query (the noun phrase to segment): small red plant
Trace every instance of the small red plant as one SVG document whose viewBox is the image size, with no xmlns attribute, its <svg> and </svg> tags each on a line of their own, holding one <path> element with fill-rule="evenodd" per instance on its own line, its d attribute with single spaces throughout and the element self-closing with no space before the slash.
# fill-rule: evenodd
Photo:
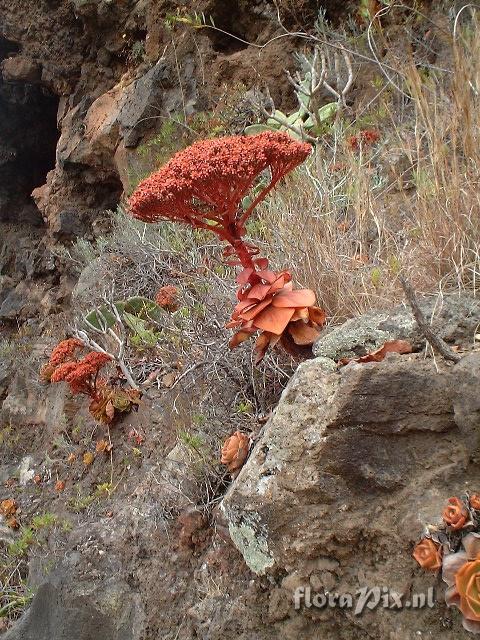
<svg viewBox="0 0 480 640">
<path fill-rule="evenodd" d="M 175 311 L 179 308 L 178 295 L 178 291 L 176 287 L 172 285 L 165 285 L 158 290 L 155 296 L 155 302 L 162 308 L 166 310 L 171 312 Z"/>
<path fill-rule="evenodd" d="M 367 130 L 363 130 L 358 133 L 347 138 L 347 144 L 349 148 L 353 151 L 358 151 L 362 148 L 370 146 L 377 142 L 379 140 L 380 136 L 379 132 L 373 129 L 369 129 Z"/>
<path fill-rule="evenodd" d="M 261 332 L 256 345 L 259 360 L 263 357 L 268 347 L 279 342 L 293 353 L 292 346 L 304 347 L 313 343 L 325 318 L 324 312 L 314 306 L 315 296 L 312 290 L 293 290 L 290 273 L 286 271 L 276 273 L 268 270 L 268 260 L 256 257 L 258 248 L 244 240 L 246 222 L 254 209 L 276 185 L 280 179 L 304 161 L 311 151 L 310 145 L 296 141 L 286 134 L 278 132 L 266 132 L 253 136 L 235 136 L 201 141 L 178 153 L 161 169 L 139 184 L 129 201 L 132 215 L 146 222 L 154 222 L 164 219 L 186 223 L 196 228 L 208 229 L 230 245 L 223 254 L 230 264 L 241 265 L 243 269 L 239 276 L 238 302 L 228 327 L 240 329 L 229 344 L 233 348 L 256 332 Z M 242 202 L 262 173 L 267 169 L 271 172 L 269 181 L 244 209 Z"/>
<path fill-rule="evenodd" d="M 89 410 L 96 421 L 109 425 L 113 420 L 117 412 L 129 411 L 133 405 L 139 404 L 140 394 L 136 389 L 123 389 L 117 386 L 112 386 L 99 376 L 100 370 L 112 361 L 111 355 L 93 351 L 89 353 L 79 360 L 75 359 L 75 351 L 84 346 L 80 340 L 70 339 L 61 342 L 53 350 L 48 363 L 42 367 L 40 374 L 42 379 L 54 383 L 63 382 L 67 383 L 73 395 L 82 394 L 90 398 Z"/>
<path fill-rule="evenodd" d="M 226 466 L 231 474 L 236 475 L 242 467 L 247 459 L 251 444 L 251 440 L 249 436 L 239 431 L 237 431 L 225 441 L 222 447 L 221 454 L 221 464 Z"/>
<path fill-rule="evenodd" d="M 412 555 L 421 567 L 427 570 L 437 571 L 441 568 L 442 562 L 442 547 L 429 538 L 423 538 L 416 546 Z"/>
<path fill-rule="evenodd" d="M 51 382 L 58 382 L 65 381 L 69 386 L 72 394 L 83 394 L 94 397 L 97 391 L 97 381 L 99 372 L 102 367 L 111 361 L 111 357 L 105 354 L 96 352 L 91 352 L 79 361 L 74 361 L 66 362 L 57 367 L 51 377 Z"/>
<path fill-rule="evenodd" d="M 462 623 L 465 629 L 472 633 L 480 634 L 480 515 L 476 507 L 480 505 L 477 494 L 466 495 L 460 498 L 456 496 L 449 498 L 442 515 L 442 524 L 427 525 L 425 537 L 414 548 L 413 556 L 422 568 L 433 571 L 442 570 L 442 577 L 447 586 L 445 593 L 446 606 L 457 606 L 463 615 Z"/>
<path fill-rule="evenodd" d="M 451 527 L 451 529 L 455 531 L 463 528 L 468 519 L 469 515 L 468 511 L 464 503 L 457 497 L 452 497 L 448 499 L 448 503 L 444 510 L 442 517 L 446 524 Z"/>
</svg>

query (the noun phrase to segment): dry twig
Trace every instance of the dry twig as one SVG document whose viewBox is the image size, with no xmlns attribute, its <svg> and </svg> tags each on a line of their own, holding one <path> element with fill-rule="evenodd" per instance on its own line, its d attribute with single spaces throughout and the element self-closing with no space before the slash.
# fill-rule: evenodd
<svg viewBox="0 0 480 640">
<path fill-rule="evenodd" d="M 436 349 L 444 359 L 456 363 L 461 359 L 461 356 L 453 351 L 440 336 L 433 331 L 425 316 L 420 308 L 415 292 L 410 282 L 405 277 L 400 275 L 399 279 L 418 326 L 424 336 L 434 349 Z"/>
</svg>

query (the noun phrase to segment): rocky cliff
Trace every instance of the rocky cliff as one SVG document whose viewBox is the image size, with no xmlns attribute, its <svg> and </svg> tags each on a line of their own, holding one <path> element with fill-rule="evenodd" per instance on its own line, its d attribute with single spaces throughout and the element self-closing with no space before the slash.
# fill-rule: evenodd
<svg viewBox="0 0 480 640">
<path fill-rule="evenodd" d="M 302 50 L 301 40 L 284 33 L 311 26 L 320 8 L 334 26 L 348 21 L 363 34 L 358 3 L 309 0 L 199 0 L 186 7 L 172 0 L 0 0 L 0 401 L 0 499 L 16 501 L 16 527 L 0 521 L 0 632 L 6 640 L 214 640 L 230 636 L 246 640 L 324 638 L 328 640 L 468 637 L 457 614 L 444 606 L 442 583 L 421 573 L 410 556 L 426 522 L 435 522 L 448 496 L 480 489 L 478 430 L 480 422 L 478 336 L 480 305 L 473 294 L 421 299 L 421 306 L 437 333 L 464 357 L 454 365 L 429 357 L 423 336 L 405 305 L 381 312 L 374 311 L 325 332 L 315 346 L 315 358 L 302 364 L 281 359 L 260 370 L 252 368 L 250 355 L 219 357 L 225 341 L 224 319 L 233 294 L 220 279 L 223 267 L 167 230 L 171 253 L 165 250 L 164 237 L 147 239 L 133 230 L 127 256 L 119 229 L 126 222 L 112 213 L 142 178 L 179 148 L 215 129 L 239 134 L 252 119 L 245 93 L 266 82 L 277 108 L 293 109 L 296 101 L 285 71 L 294 67 L 293 51 Z M 135 363 L 147 391 L 139 408 L 109 433 L 94 425 L 84 405 L 59 385 L 42 385 L 37 374 L 54 344 L 73 329 L 77 313 L 97 299 L 103 283 L 122 275 L 121 293 L 152 295 L 157 285 L 172 282 L 182 287 L 181 325 L 165 323 L 169 338 L 150 359 L 143 351 Z M 238 427 L 250 432 L 252 453 L 236 478 L 218 465 L 219 443 Z M 421 15 L 408 24 L 415 36 L 412 55 L 420 50 L 441 66 L 442 26 L 418 26 Z M 363 356 L 392 338 L 410 340 L 413 354 L 392 355 L 382 362 L 337 367 L 338 360 Z M 380 590 L 377 605 L 358 611 L 355 604 L 311 606 L 311 597 L 362 593 L 363 588 Z M 369 69 L 356 77 L 359 111 L 378 89 Z M 393 182 L 387 194 L 400 218 L 410 201 Z M 419 609 L 391 605 L 431 591 L 436 593 Z M 93 252 L 76 261 L 73 249 L 99 247 L 113 236 L 109 253 Z M 214 21 L 215 31 L 194 22 L 203 13 Z M 361 269 L 363 245 L 354 248 L 354 270 Z M 368 230 L 369 250 L 378 242 L 374 221 Z M 368 165 L 369 176 L 386 185 L 385 175 Z M 417 237 L 412 229 L 400 242 L 406 245 Z M 382 3 L 361 3 L 369 12 Z M 347 224 L 339 216 L 335 228 Z"/>
<path fill-rule="evenodd" d="M 186 118 L 213 108 L 227 86 L 251 85 L 256 77 L 269 77 L 278 106 L 292 100 L 284 70 L 292 65 L 292 43 L 281 40 L 264 49 L 256 48 L 278 33 L 273 3 L 238 3 L 226 12 L 223 2 L 199 2 L 188 9 L 207 12 L 227 34 L 200 29 L 191 36 L 191 30 L 176 27 L 174 33 L 167 17 L 182 7 L 174 3 L 95 0 L 43 1 L 32 7 L 19 0 L 0 4 L 0 58 L 2 72 L 0 90 L 1 127 L 0 172 L 0 216 L 4 235 L 10 238 L 3 249 L 2 268 L 2 300 L 8 299 L 0 315 L 3 320 L 32 313 L 19 280 L 35 282 L 37 303 L 47 295 L 47 307 L 63 302 L 65 292 L 59 281 L 59 265 L 49 251 L 54 243 L 105 231 L 105 211 L 117 207 L 124 192 L 129 193 L 144 169 L 139 147 L 160 131 L 165 120 L 179 115 Z M 35 251 L 37 264 L 26 273 L 24 265 L 16 265 L 10 251 L 24 247 L 28 237 L 28 251 Z M 316 2 L 287 7 L 285 14 L 291 25 L 316 12 Z M 180 127 L 168 144 L 181 146 L 183 132 Z M 12 234 L 12 223 L 22 223 Z"/>
</svg>

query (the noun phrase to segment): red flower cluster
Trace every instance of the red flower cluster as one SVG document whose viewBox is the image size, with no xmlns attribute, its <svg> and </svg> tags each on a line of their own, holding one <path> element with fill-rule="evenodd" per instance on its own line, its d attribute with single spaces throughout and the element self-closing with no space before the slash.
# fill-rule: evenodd
<svg viewBox="0 0 480 640">
<path fill-rule="evenodd" d="M 375 130 L 371 129 L 372 130 L 364 130 L 360 131 L 357 135 L 353 135 L 347 138 L 347 144 L 352 151 L 357 151 L 364 147 L 370 146 L 379 140 L 380 136 L 379 132 Z"/>
<path fill-rule="evenodd" d="M 71 338 L 62 341 L 54 348 L 49 359 L 49 363 L 55 367 L 64 362 L 70 359 L 74 354 L 76 350 L 83 347 L 83 343 L 77 339 Z"/>
<path fill-rule="evenodd" d="M 50 382 L 53 373 L 58 366 L 72 359 L 76 350 L 84 346 L 80 340 L 71 338 L 61 341 L 53 350 L 47 363 L 40 369 L 40 378 L 45 382 Z"/>
<path fill-rule="evenodd" d="M 130 198 L 130 210 L 133 216 L 147 222 L 156 222 L 162 219 L 184 222 L 196 228 L 209 229 L 235 248 L 244 267 L 252 266 L 250 253 L 243 245 L 241 239 L 245 232 L 244 224 L 255 207 L 285 174 L 291 171 L 306 159 L 311 150 L 310 145 L 293 140 L 289 135 L 278 132 L 265 132 L 254 136 L 234 136 L 200 141 L 174 155 L 161 169 L 140 183 Z M 259 174 L 267 168 L 271 169 L 271 179 L 244 212 L 241 207 L 241 200 L 250 190 Z"/>
<path fill-rule="evenodd" d="M 72 393 L 75 394 L 82 393 L 94 397 L 96 393 L 96 384 L 99 371 L 104 365 L 111 361 L 111 357 L 105 354 L 97 352 L 89 352 L 82 360 L 73 362 L 68 362 L 61 365 L 57 368 L 51 377 L 51 382 L 56 382 L 65 381 L 69 386 Z"/>
<path fill-rule="evenodd" d="M 117 386 L 111 386 L 103 379 L 99 377 L 100 370 L 108 363 L 112 361 L 112 357 L 104 353 L 92 351 L 79 360 L 74 358 L 75 350 L 83 346 L 82 341 L 71 339 L 61 342 L 53 351 L 49 361 L 41 370 L 41 376 L 43 380 L 55 383 L 65 381 L 69 386 L 72 394 L 84 394 L 91 398 L 89 409 L 95 420 L 108 424 L 114 419 L 116 411 L 125 412 L 130 410 L 133 405 L 139 405 L 140 393 L 134 389 L 123 389 Z"/>
<path fill-rule="evenodd" d="M 179 306 L 178 301 L 178 291 L 176 287 L 172 285 L 165 285 L 159 289 L 155 296 L 155 302 L 162 308 L 168 311 L 173 311 L 177 310 Z"/>
<path fill-rule="evenodd" d="M 301 347 L 310 347 L 319 335 L 319 330 L 325 321 L 325 312 L 315 306 L 315 293 L 309 289 L 293 290 L 291 274 L 287 271 L 275 272 L 266 269 L 259 271 L 252 269 L 245 269 L 239 274 L 237 281 L 240 286 L 237 292 L 238 303 L 235 308 L 227 327 L 240 329 L 230 340 L 230 347 L 233 348 L 250 337 L 257 331 L 261 331 L 256 343 L 257 363 L 263 358 L 269 346 L 273 346 L 280 341 L 288 351 L 292 351 L 291 344 Z"/>
</svg>

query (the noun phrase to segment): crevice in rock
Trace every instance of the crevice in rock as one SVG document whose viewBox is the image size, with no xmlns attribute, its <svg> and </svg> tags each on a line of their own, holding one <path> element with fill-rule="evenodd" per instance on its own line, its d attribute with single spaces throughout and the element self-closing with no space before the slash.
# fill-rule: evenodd
<svg viewBox="0 0 480 640">
<path fill-rule="evenodd" d="M 244 12 L 240 6 L 239 0 L 234 0 L 229 3 L 221 2 L 217 2 L 211 11 L 210 15 L 216 27 L 226 32 L 224 33 L 208 29 L 208 35 L 212 43 L 212 47 L 215 52 L 221 53 L 229 55 L 248 48 L 249 34 L 248 24 L 245 24 L 245 16 Z"/>
<path fill-rule="evenodd" d="M 18 44 L 4 37 L 0 37 L 0 61 L 11 55 L 18 52 L 20 48 Z"/>
<path fill-rule="evenodd" d="M 37 225 L 42 223 L 41 215 L 31 196 L 32 190 L 44 183 L 48 172 L 54 168 L 56 147 L 59 136 L 57 125 L 58 98 L 36 82 L 27 82 L 20 80 L 5 79 L 5 72 L 0 78 L 0 221 L 20 222 Z M 16 58 L 9 57 L 15 52 L 15 44 L 0 38 L 0 58 L 15 62 Z M 23 59 L 19 66 L 26 63 Z"/>
</svg>

